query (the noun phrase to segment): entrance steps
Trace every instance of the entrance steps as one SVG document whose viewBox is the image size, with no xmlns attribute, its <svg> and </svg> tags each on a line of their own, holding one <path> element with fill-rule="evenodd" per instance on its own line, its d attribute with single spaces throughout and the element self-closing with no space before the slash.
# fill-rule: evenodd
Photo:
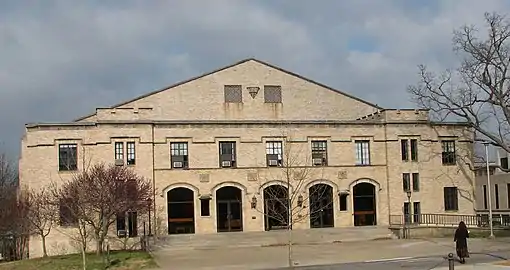
<svg viewBox="0 0 510 270">
<path fill-rule="evenodd" d="M 277 231 L 249 232 L 228 232 L 209 234 L 188 234 L 159 236 L 155 239 L 151 248 L 157 250 L 179 250 L 202 249 L 232 248 L 247 247 L 283 246 L 288 244 L 288 231 L 284 230 Z M 365 241 L 389 239 L 394 239 L 397 237 L 387 227 L 379 226 L 369 227 L 326 228 L 314 229 L 300 229 L 292 230 L 292 241 L 293 245 L 312 245 L 336 243 Z"/>
</svg>

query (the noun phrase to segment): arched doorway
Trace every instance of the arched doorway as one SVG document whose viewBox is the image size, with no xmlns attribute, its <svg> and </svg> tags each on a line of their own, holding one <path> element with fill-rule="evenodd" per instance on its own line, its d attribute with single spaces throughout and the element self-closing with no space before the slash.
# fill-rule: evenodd
<svg viewBox="0 0 510 270">
<path fill-rule="evenodd" d="M 243 230 L 242 209 L 242 192 L 239 188 L 231 186 L 227 186 L 221 188 L 216 191 L 216 199 L 217 231 L 222 232 L 241 231 Z"/>
<path fill-rule="evenodd" d="M 353 197 L 354 219 L 354 226 L 370 226 L 377 225 L 376 208 L 376 200 L 375 187 L 373 184 L 364 182 L 356 184 L 353 188 Z"/>
<path fill-rule="evenodd" d="M 264 201 L 265 228 L 266 231 L 278 229 L 286 229 L 288 222 L 288 191 L 287 187 L 280 185 L 271 185 L 263 189 L 265 190 L 263 191 Z"/>
<path fill-rule="evenodd" d="M 333 194 L 333 189 L 330 185 L 321 183 L 313 185 L 309 189 L 309 206 L 310 228 L 317 228 L 334 227 L 334 217 Z"/>
<path fill-rule="evenodd" d="M 167 192 L 168 214 L 168 234 L 180 234 L 193 233 L 195 232 L 194 213 L 194 193 L 191 189 L 183 187 L 177 187 Z"/>
</svg>

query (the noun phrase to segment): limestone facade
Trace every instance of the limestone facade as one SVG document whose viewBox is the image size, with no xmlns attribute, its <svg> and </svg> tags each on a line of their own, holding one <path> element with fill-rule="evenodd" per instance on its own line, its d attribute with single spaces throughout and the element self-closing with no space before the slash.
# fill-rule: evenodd
<svg viewBox="0 0 510 270">
<path fill-rule="evenodd" d="M 22 155 L 19 163 L 21 185 L 36 188 L 71 177 L 75 173 L 96 162 L 117 163 L 131 168 L 154 183 L 155 191 L 151 222 L 152 232 L 159 234 L 190 232 L 200 234 L 231 230 L 262 231 L 267 229 L 269 221 L 264 190 L 273 185 L 289 187 L 295 216 L 292 223 L 294 228 L 367 225 L 388 225 L 392 215 L 401 215 L 408 198 L 404 186 L 411 191 L 411 212 L 444 214 L 474 214 L 473 173 L 467 169 L 473 141 L 472 131 L 461 123 L 435 123 L 430 121 L 427 110 L 401 109 L 385 109 L 258 60 L 249 59 L 109 108 L 98 108 L 94 114 L 69 123 L 38 123 L 26 125 L 26 133 L 22 140 Z M 48 236 L 49 253 L 61 253 L 71 250 L 69 240 L 61 228 Z M 190 192 L 191 198 L 185 210 L 174 210 L 176 206 L 167 202 L 182 195 L 170 195 L 177 189 Z M 316 184 L 324 185 L 327 203 L 320 209 L 313 205 L 311 189 Z M 30 257 L 41 256 L 40 240 L 34 236 L 30 242 Z M 76 162 L 62 166 L 62 151 L 73 154 Z M 148 217 L 140 215 L 137 222 L 139 236 L 143 222 L 148 225 Z M 218 194 L 225 187 L 233 187 L 223 195 Z M 296 172 L 306 172 L 306 177 L 297 176 Z M 122 155 L 117 148 L 122 144 Z M 67 147 L 77 150 L 61 150 Z"/>
</svg>

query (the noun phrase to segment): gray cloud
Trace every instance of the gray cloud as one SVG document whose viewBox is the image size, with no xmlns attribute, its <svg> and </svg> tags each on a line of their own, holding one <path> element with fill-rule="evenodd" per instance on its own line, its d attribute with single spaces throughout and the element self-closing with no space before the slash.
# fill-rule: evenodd
<svg viewBox="0 0 510 270">
<path fill-rule="evenodd" d="M 427 1 L 426 5 L 419 1 L 394 0 L 390 1 L 322 1 L 317 3 L 301 0 L 263 1 L 231 0 L 202 1 L 196 0 L 176 1 L 44 1 L 7 1 L 0 3 L 0 142 L 10 154 L 17 155 L 24 123 L 42 121 L 68 121 L 93 111 L 95 107 L 110 105 L 247 57 L 256 57 L 309 77 L 386 107 L 410 107 L 405 88 L 416 80 L 416 65 L 424 62 L 439 70 L 456 63 L 450 48 L 452 29 L 466 23 L 483 23 L 483 11 L 509 11 L 509 6 L 503 1 Z"/>
</svg>

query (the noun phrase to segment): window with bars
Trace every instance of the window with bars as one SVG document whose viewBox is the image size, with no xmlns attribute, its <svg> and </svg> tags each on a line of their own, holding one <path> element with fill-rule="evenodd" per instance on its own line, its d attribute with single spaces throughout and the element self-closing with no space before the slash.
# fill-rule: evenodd
<svg viewBox="0 0 510 270">
<path fill-rule="evenodd" d="M 370 165 L 370 152 L 369 141 L 367 140 L 357 140 L 355 141 L 356 149 L 356 165 Z"/>
<path fill-rule="evenodd" d="M 444 207 L 445 211 L 457 211 L 458 209 L 458 188 L 456 187 L 444 187 Z"/>
<path fill-rule="evenodd" d="M 235 167 L 236 165 L 236 142 L 229 141 L 227 142 L 220 142 L 219 145 L 219 153 L 220 167 Z"/>
<path fill-rule="evenodd" d="M 420 186 L 419 173 L 412 173 L 412 188 L 414 192 L 419 192 L 420 190 Z"/>
<path fill-rule="evenodd" d="M 266 144 L 266 154 L 267 166 L 272 166 L 270 167 L 277 166 L 283 166 L 283 155 L 282 157 L 283 151 L 283 145 L 281 141 L 267 141 Z"/>
<path fill-rule="evenodd" d="M 135 165 L 136 161 L 135 146 L 135 142 L 127 142 L 127 164 L 130 165 Z"/>
<path fill-rule="evenodd" d="M 175 143 L 171 143 L 171 168 L 188 168 L 189 164 L 188 163 L 188 143 L 186 142 L 173 142 Z"/>
<path fill-rule="evenodd" d="M 327 141 L 313 141 L 311 142 L 312 158 L 312 165 L 315 166 L 327 166 Z"/>
<path fill-rule="evenodd" d="M 241 103 L 243 102 L 242 97 L 242 86 L 240 85 L 225 85 L 224 88 L 224 95 L 225 103 Z"/>
<path fill-rule="evenodd" d="M 403 187 L 403 191 L 406 192 L 411 190 L 410 175 L 410 173 L 403 173 L 402 175 Z"/>
<path fill-rule="evenodd" d="M 59 171 L 72 171 L 77 170 L 77 144 L 60 144 L 59 147 Z"/>
<path fill-rule="evenodd" d="M 124 160 L 124 143 L 122 142 L 115 142 L 114 149 L 115 147 L 115 159 L 118 160 Z"/>
<path fill-rule="evenodd" d="M 442 164 L 445 165 L 455 165 L 456 163 L 456 158 L 455 141 L 453 140 L 444 140 L 440 143 L 442 143 Z"/>
<path fill-rule="evenodd" d="M 282 90 L 280 85 L 265 85 L 264 88 L 264 99 L 265 103 L 282 103 Z"/>
</svg>

